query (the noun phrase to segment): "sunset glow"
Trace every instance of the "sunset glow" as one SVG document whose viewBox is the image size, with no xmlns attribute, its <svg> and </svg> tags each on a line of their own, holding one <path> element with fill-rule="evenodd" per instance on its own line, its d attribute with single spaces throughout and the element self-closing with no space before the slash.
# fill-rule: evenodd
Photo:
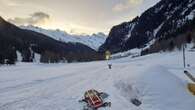
<svg viewBox="0 0 195 110">
<path fill-rule="evenodd" d="M 100 32 L 108 33 L 112 26 L 123 22 L 128 21 L 137 16 L 142 12 L 159 1 L 160 0 L 103 0 L 0 0 L 0 16 L 8 20 L 17 25 L 33 25 L 38 26 L 49 29 L 60 29 L 70 33 L 85 33 L 90 34 Z"/>
</svg>

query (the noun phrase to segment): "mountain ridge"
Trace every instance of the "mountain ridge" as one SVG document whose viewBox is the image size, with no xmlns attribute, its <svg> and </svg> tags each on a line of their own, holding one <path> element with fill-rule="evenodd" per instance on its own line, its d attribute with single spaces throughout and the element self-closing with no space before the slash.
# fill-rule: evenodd
<svg viewBox="0 0 195 110">
<path fill-rule="evenodd" d="M 80 43 L 66 43 L 59 41 L 56 40 L 43 34 L 28 30 L 25 30 L 18 27 L 6 21 L 2 18 L 0 18 L 0 63 L 14 63 L 17 59 L 18 55 L 17 57 L 16 51 L 20 52 L 22 57 L 22 61 L 27 62 L 32 62 L 34 57 L 34 53 L 40 54 L 41 58 L 41 62 L 57 62 L 64 61 L 68 62 L 77 61 L 89 61 L 102 59 L 102 56 L 94 50 L 87 46 Z"/>
<path fill-rule="evenodd" d="M 174 33 L 179 29 L 183 27 L 186 24 L 194 20 L 195 12 L 195 1 L 191 0 L 175 0 L 177 1 L 169 0 L 162 0 L 155 5 L 147 10 L 143 13 L 142 13 L 140 17 L 137 17 L 131 21 L 122 23 L 113 27 L 110 32 L 106 41 L 99 49 L 100 52 L 103 52 L 107 50 L 111 51 L 113 53 L 121 52 L 122 51 L 126 51 L 135 48 L 141 48 L 146 47 L 147 43 L 155 39 L 165 38 L 169 34 Z M 193 23 L 191 23 L 192 27 Z"/>
<path fill-rule="evenodd" d="M 100 45 L 101 45 L 105 42 L 106 38 L 106 35 L 104 33 L 100 33 L 100 32 L 96 34 L 88 35 L 82 35 L 70 34 L 64 31 L 62 31 L 58 29 L 54 30 L 48 29 L 44 29 L 39 27 L 35 27 L 35 26 L 30 25 L 28 26 L 20 26 L 20 28 L 29 30 L 44 34 L 50 37 L 55 39 L 56 40 L 61 41 L 66 43 L 70 42 L 71 43 L 80 43 L 88 46 L 93 49 L 97 51 Z"/>
</svg>

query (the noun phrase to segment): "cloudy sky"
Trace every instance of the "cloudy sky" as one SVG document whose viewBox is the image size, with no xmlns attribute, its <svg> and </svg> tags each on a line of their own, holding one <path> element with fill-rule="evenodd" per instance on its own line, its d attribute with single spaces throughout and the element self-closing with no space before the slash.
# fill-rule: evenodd
<svg viewBox="0 0 195 110">
<path fill-rule="evenodd" d="M 65 31 L 75 33 L 84 33 L 89 34 L 93 33 L 100 32 L 108 33 L 111 27 L 122 22 L 130 20 L 158 2 L 159 0 L 0 0 L 0 16 L 4 17 L 7 20 L 17 25 L 34 25 L 49 29 L 54 29 L 58 28 Z"/>
</svg>

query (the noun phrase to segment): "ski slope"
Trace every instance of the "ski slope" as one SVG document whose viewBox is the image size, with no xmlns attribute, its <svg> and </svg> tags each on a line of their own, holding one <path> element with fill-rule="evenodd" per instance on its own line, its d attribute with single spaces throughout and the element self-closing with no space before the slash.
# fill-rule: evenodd
<svg viewBox="0 0 195 110">
<path fill-rule="evenodd" d="M 98 110 L 195 110 L 195 96 L 191 95 L 186 88 L 187 83 L 191 81 L 183 74 L 182 52 L 174 52 L 172 53 L 164 53 L 154 54 L 146 56 L 134 58 L 133 59 L 129 57 L 110 61 L 113 65 L 111 70 L 108 69 L 107 64 L 109 62 L 103 61 L 82 63 L 62 64 L 45 64 L 19 63 L 15 66 L 0 66 L 0 110 L 82 110 L 83 105 L 78 102 L 82 97 L 85 91 L 92 88 L 101 91 L 108 93 L 111 96 L 106 100 L 112 102 L 111 108 L 102 108 Z M 190 66 L 188 70 L 195 74 L 195 52 L 187 52 L 187 62 Z M 136 98 L 142 101 L 142 106 L 137 107 L 130 102 L 131 98 Z"/>
</svg>

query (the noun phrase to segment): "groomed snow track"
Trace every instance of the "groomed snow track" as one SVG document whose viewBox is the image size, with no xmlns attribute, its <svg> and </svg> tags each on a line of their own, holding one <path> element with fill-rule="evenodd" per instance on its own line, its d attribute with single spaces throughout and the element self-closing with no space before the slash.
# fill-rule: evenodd
<svg viewBox="0 0 195 110">
<path fill-rule="evenodd" d="M 82 105 L 78 102 L 82 97 L 85 91 L 89 89 L 94 89 L 108 93 L 110 95 L 108 100 L 112 102 L 111 108 L 102 108 L 99 110 L 185 110 L 194 110 L 195 106 L 195 97 L 193 96 L 187 91 L 186 86 L 187 82 L 190 82 L 186 76 L 182 72 L 183 70 L 182 65 L 182 52 L 176 52 L 172 53 L 155 54 L 132 59 L 130 57 L 111 61 L 113 65 L 112 69 L 108 69 L 107 62 L 103 61 L 97 62 L 62 64 L 35 64 L 19 63 L 15 66 L 0 66 L 0 110 L 82 110 Z M 188 52 L 188 62 L 191 66 L 189 70 L 195 72 L 195 53 L 191 52 Z M 137 98 L 142 101 L 142 105 L 138 107 L 129 102 L 131 98 Z"/>
</svg>

